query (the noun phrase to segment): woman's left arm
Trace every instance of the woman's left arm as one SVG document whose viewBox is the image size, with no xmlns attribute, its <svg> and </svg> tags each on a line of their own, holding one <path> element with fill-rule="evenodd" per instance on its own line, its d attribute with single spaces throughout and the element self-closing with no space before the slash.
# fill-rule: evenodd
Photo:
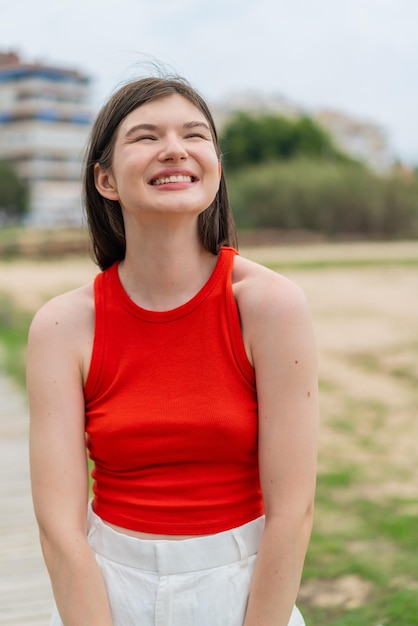
<svg viewBox="0 0 418 626">
<path fill-rule="evenodd" d="M 304 295 L 298 287 L 286 279 L 271 272 L 262 271 L 256 280 L 251 280 L 251 296 L 243 297 L 245 311 L 243 317 L 244 330 L 254 363 L 259 407 L 259 452 L 260 478 L 265 508 L 266 522 L 256 562 L 244 626 L 287 626 L 297 597 L 305 557 L 311 533 L 314 503 L 319 413 L 318 404 L 317 355 L 310 316 Z"/>
</svg>

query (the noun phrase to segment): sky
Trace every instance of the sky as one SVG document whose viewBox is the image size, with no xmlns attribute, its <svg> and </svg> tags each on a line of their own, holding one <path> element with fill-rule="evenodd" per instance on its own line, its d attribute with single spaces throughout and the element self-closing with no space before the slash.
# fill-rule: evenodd
<svg viewBox="0 0 418 626">
<path fill-rule="evenodd" d="M 331 108 L 380 125 L 385 129 L 395 157 L 408 164 L 418 164 L 418 0 L 98 0 L 0 0 L 0 51 L 15 50 L 28 62 L 36 61 L 76 69 L 92 78 L 92 105 L 97 110 L 119 84 L 133 77 L 149 73 L 150 61 L 156 60 L 172 71 L 186 77 L 211 104 L 237 92 L 253 91 L 262 95 L 277 95 L 285 97 L 310 111 Z"/>
</svg>

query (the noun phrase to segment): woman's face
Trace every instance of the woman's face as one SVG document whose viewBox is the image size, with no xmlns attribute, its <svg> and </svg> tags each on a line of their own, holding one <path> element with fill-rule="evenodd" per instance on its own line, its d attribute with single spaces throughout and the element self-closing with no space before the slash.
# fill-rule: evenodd
<svg viewBox="0 0 418 626">
<path fill-rule="evenodd" d="M 132 111 L 121 123 L 117 131 L 111 168 L 104 170 L 96 164 L 95 177 L 97 190 L 106 198 L 119 201 L 124 213 L 144 214 L 189 212 L 198 215 L 211 204 L 219 188 L 221 167 L 208 122 L 202 112 L 188 100 L 179 94 L 174 94 L 143 105 Z"/>
</svg>

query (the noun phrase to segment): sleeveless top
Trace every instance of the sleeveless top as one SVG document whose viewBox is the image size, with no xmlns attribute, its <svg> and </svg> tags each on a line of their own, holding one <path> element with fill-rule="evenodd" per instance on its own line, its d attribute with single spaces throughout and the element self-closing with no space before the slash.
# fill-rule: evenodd
<svg viewBox="0 0 418 626">
<path fill-rule="evenodd" d="M 95 278 L 95 333 L 91 365 L 85 386 L 86 442 L 93 463 L 93 509 L 102 519 L 127 529 L 151 533 L 200 535 L 220 532 L 243 524 L 263 514 L 257 450 L 258 412 L 254 370 L 247 358 L 242 339 L 238 309 L 233 295 L 231 277 L 236 250 L 222 247 L 214 270 L 207 282 L 193 298 L 177 308 L 161 312 L 150 311 L 137 306 L 125 292 L 119 278 L 117 262 Z"/>
</svg>

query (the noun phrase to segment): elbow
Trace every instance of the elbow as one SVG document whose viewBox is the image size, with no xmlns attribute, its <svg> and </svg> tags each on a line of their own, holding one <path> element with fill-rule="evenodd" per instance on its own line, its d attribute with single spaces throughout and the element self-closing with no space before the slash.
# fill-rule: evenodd
<svg viewBox="0 0 418 626">
<path fill-rule="evenodd" d="M 266 528 L 270 528 L 276 536 L 286 536 L 301 545 L 307 548 L 312 532 L 314 516 L 314 498 L 311 498 L 304 506 L 284 507 L 274 511 L 266 510 Z"/>
<path fill-rule="evenodd" d="M 312 529 L 315 507 L 315 503 L 314 496 L 308 503 L 305 510 L 304 514 L 302 517 L 303 523 L 309 527 L 311 529 Z"/>
<path fill-rule="evenodd" d="M 45 563 L 50 574 L 54 571 L 56 562 L 63 562 L 66 552 L 65 547 L 60 536 L 40 526 L 39 529 L 39 537 L 40 545 Z"/>
<path fill-rule="evenodd" d="M 58 550 L 59 543 L 58 539 L 53 539 L 53 534 L 49 532 L 41 526 L 39 528 L 39 539 L 42 552 L 46 561 L 48 560 L 48 556 L 51 555 Z"/>
<path fill-rule="evenodd" d="M 40 544 L 44 560 L 51 577 L 66 564 L 70 567 L 79 561 L 88 546 L 87 535 L 84 533 L 71 531 L 64 529 L 52 530 L 39 526 L 39 536 Z"/>
<path fill-rule="evenodd" d="M 61 543 L 58 538 L 53 538 L 52 534 L 43 528 L 39 526 L 39 540 L 42 553 L 45 564 L 52 582 L 54 581 L 59 564 L 63 565 L 65 558 L 65 550 L 62 548 Z"/>
<path fill-rule="evenodd" d="M 301 534 L 304 538 L 307 547 L 309 543 L 312 531 L 314 518 L 314 514 L 315 506 L 314 499 L 312 499 L 307 506 L 304 514 L 301 518 Z"/>
</svg>

